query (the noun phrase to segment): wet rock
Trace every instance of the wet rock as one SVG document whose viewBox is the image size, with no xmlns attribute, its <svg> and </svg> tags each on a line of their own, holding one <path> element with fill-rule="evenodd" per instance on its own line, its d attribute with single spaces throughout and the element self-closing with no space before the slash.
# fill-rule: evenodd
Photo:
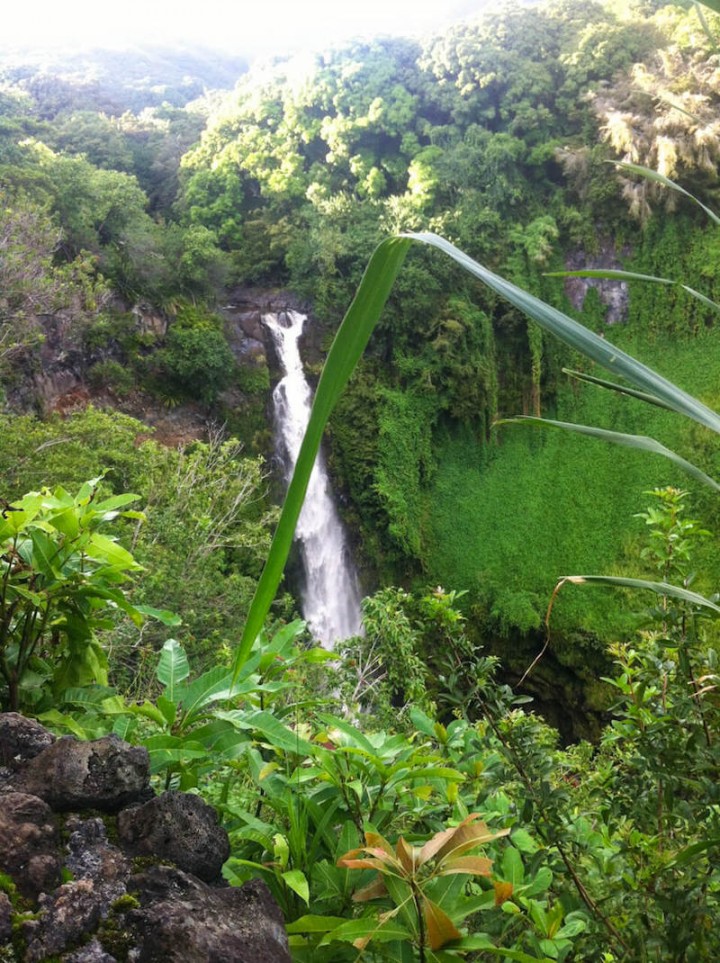
<svg viewBox="0 0 720 963">
<path fill-rule="evenodd" d="M 219 826 L 216 811 L 196 796 L 178 792 L 167 792 L 141 806 L 124 809 L 118 816 L 118 832 L 121 843 L 127 851 L 139 856 L 146 855 L 173 862 L 180 868 L 209 882 L 219 879 L 222 865 L 229 856 L 230 851 L 227 833 Z"/>
<path fill-rule="evenodd" d="M 137 889 L 143 908 L 128 913 L 128 923 L 137 933 L 140 952 L 136 959 L 137 963 L 291 963 L 282 915 L 264 883 L 259 880 L 253 880 L 239 888 L 214 889 L 180 871 L 165 867 L 157 867 L 131 881 Z"/>
<path fill-rule="evenodd" d="M 29 761 L 15 787 L 44 799 L 59 813 L 80 809 L 96 809 L 113 812 L 133 802 L 146 797 L 149 789 L 149 756 L 144 748 L 132 747 L 113 734 L 95 741 L 79 742 L 70 736 L 62 738 Z"/>
<path fill-rule="evenodd" d="M 0 765 L 15 769 L 21 764 L 37 755 L 54 743 L 55 737 L 38 722 L 13 712 L 0 713 Z"/>
<path fill-rule="evenodd" d="M 35 899 L 43 890 L 52 889 L 59 880 L 61 861 L 59 832 L 51 808 L 37 796 L 16 792 L 10 792 L 0 796 L 0 871 L 11 875 L 21 893 Z"/>
</svg>

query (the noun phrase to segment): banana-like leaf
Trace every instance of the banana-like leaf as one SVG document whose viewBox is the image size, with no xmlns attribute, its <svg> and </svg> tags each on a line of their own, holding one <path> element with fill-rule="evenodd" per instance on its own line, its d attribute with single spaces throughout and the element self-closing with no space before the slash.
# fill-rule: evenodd
<svg viewBox="0 0 720 963">
<path fill-rule="evenodd" d="M 610 161 L 618 167 L 660 184 L 681 194 L 691 200 L 700 207 L 715 224 L 720 225 L 720 217 L 692 194 L 670 179 L 655 170 L 627 162 Z M 712 9 L 720 13 L 720 0 L 713 0 L 713 3 L 705 3 Z"/>
<path fill-rule="evenodd" d="M 654 439 L 648 436 L 626 434 L 596 427 L 541 418 L 533 416 L 518 416 L 513 418 L 498 420 L 495 424 L 499 425 L 508 424 L 531 424 L 562 429 L 596 438 L 611 443 L 663 456 L 670 460 L 701 482 L 719 492 L 720 484 L 684 458 Z"/>
<path fill-rule="evenodd" d="M 316 393 L 308 425 L 267 560 L 252 602 L 234 662 L 233 679 L 237 678 L 250 654 L 280 583 L 309 480 L 327 421 L 366 347 L 411 244 L 416 241 L 440 250 L 502 297 L 572 348 L 637 388 L 655 396 L 676 412 L 682 414 L 720 434 L 720 416 L 674 384 L 558 310 L 482 266 L 443 238 L 428 232 L 388 238 L 380 244 L 373 254 L 350 307 L 337 333 L 325 363 Z"/>
<path fill-rule="evenodd" d="M 620 270 L 586 269 L 577 271 L 555 272 L 548 272 L 546 276 L 551 277 L 574 277 L 593 278 L 624 281 L 630 281 L 635 280 L 659 284 L 667 286 L 676 286 L 681 288 L 690 295 L 715 311 L 720 313 L 720 305 L 700 292 L 681 282 L 675 280 Z"/>
<path fill-rule="evenodd" d="M 700 594 L 678 586 L 663 582 L 657 582 L 634 578 L 617 576 L 583 575 L 579 576 L 565 576 L 559 579 L 558 583 L 584 584 L 588 583 L 652 591 L 660 596 L 671 597 L 698 607 L 720 614 L 720 606 Z"/>
<path fill-rule="evenodd" d="M 673 410 L 670 405 L 657 398 L 653 395 L 643 392 L 581 372 L 572 369 L 562 368 L 563 373 L 575 379 L 614 391 L 666 410 Z"/>
</svg>

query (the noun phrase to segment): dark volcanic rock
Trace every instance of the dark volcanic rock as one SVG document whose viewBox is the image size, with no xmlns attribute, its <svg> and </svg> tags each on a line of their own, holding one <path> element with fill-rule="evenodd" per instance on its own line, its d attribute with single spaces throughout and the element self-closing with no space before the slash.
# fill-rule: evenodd
<svg viewBox="0 0 720 963">
<path fill-rule="evenodd" d="M 62 738 L 29 761 L 15 787 L 44 799 L 55 810 L 61 812 L 82 809 L 97 809 L 112 812 L 147 796 L 149 785 L 149 756 L 144 748 L 132 747 L 113 734 L 91 742 L 80 742 L 69 736 Z"/>
<path fill-rule="evenodd" d="M 55 737 L 38 722 L 13 712 L 0 714 L 0 765 L 15 768 L 24 762 L 34 757 L 54 743 Z"/>
<path fill-rule="evenodd" d="M 266 887 L 257 880 L 237 889 L 224 885 L 219 872 L 230 851 L 227 834 L 218 824 L 216 812 L 196 796 L 171 791 L 155 798 L 149 788 L 147 753 L 112 737 L 82 744 L 70 736 L 56 741 L 41 725 L 13 714 L 0 715 L 0 751 L 6 754 L 0 762 L 0 871 L 11 876 L 19 892 L 35 909 L 30 917 L 18 917 L 12 898 L 0 891 L 0 960 L 35 963 L 58 959 L 65 963 L 166 963 L 291 963 L 282 915 Z M 163 860 L 175 865 L 154 866 L 144 874 L 132 875 L 134 855 L 146 856 L 150 864 Z M 62 872 L 69 873 L 71 880 L 61 884 Z M 109 815 L 133 800 L 115 815 Z"/>
<path fill-rule="evenodd" d="M 219 879 L 221 869 L 230 852 L 227 833 L 219 826 L 216 811 L 196 796 L 178 792 L 167 792 L 140 806 L 124 810 L 118 817 L 118 831 L 121 842 L 128 851 L 136 855 L 151 855 L 161 859 L 169 860 L 182 869 L 210 882 Z"/>
<path fill-rule="evenodd" d="M 131 881 L 146 908 L 128 913 L 128 922 L 139 934 L 138 944 L 142 947 L 136 963 L 289 963 L 290 957 L 282 915 L 263 882 L 255 879 L 239 888 L 214 889 L 177 870 L 165 867 L 157 867 Z"/>
<path fill-rule="evenodd" d="M 0 795 L 0 871 L 11 875 L 21 893 L 26 896 L 35 897 L 45 889 L 53 888 L 59 880 L 61 862 L 60 857 L 60 836 L 53 813 L 47 804 L 36 796 L 23 793 L 11 792 Z"/>
<path fill-rule="evenodd" d="M 67 846 L 69 853 L 65 861 L 65 865 L 75 879 L 91 879 L 104 886 L 110 898 L 115 898 L 125 892 L 124 883 L 131 871 L 130 861 L 120 849 L 109 842 L 105 825 L 100 817 L 84 819 L 72 814 L 66 821 L 65 830 L 70 833 Z"/>
<path fill-rule="evenodd" d="M 94 930 L 107 911 L 102 894 L 96 888 L 92 880 L 79 880 L 63 884 L 51 895 L 43 894 L 39 901 L 40 912 L 37 919 L 23 924 L 28 947 L 24 959 L 26 963 L 41 963 L 49 957 L 75 945 L 85 934 Z"/>
<path fill-rule="evenodd" d="M 0 891 L 0 944 L 9 941 L 12 935 L 12 913 L 13 911 L 11 901 L 6 893 Z"/>
</svg>

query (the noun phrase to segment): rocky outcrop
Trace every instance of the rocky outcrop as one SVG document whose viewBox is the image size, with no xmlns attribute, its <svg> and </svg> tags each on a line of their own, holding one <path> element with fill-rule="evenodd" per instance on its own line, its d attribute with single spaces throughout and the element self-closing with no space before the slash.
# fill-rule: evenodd
<svg viewBox="0 0 720 963">
<path fill-rule="evenodd" d="M 605 323 L 609 325 L 623 323 L 627 320 L 629 305 L 628 283 L 599 278 L 584 278 L 574 277 L 565 279 L 565 292 L 573 306 L 578 311 L 582 310 L 585 299 L 590 289 L 596 289 L 600 300 L 606 308 Z M 628 255 L 628 251 L 618 252 L 612 241 L 602 241 L 596 253 L 590 254 L 583 250 L 577 250 L 567 255 L 565 268 L 569 271 L 590 270 L 619 270 L 623 268 L 621 258 Z"/>
<path fill-rule="evenodd" d="M 0 714 L 0 950 L 0 960 L 21 963 L 43 963 L 48 960 L 81 963 L 290 963 L 287 941 L 281 913 L 263 883 L 255 880 L 236 889 L 226 886 L 220 870 L 230 851 L 227 835 L 219 825 L 215 811 L 196 796 L 172 791 L 155 797 L 150 787 L 147 752 L 112 736 L 86 743 L 67 737 L 56 739 L 36 722 L 12 713 Z"/>
<path fill-rule="evenodd" d="M 262 322 L 262 315 L 269 313 L 277 313 L 288 309 L 308 313 L 309 308 L 307 303 L 286 291 L 274 291 L 252 288 L 237 288 L 228 292 L 227 302 L 218 310 L 226 322 L 226 331 L 231 348 L 240 363 L 251 361 L 259 365 L 265 364 L 269 353 L 274 356 L 273 342 Z"/>
</svg>

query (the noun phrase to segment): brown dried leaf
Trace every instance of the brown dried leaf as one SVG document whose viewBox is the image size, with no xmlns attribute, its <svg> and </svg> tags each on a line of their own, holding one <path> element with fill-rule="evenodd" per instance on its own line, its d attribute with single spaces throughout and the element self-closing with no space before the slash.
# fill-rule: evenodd
<svg viewBox="0 0 720 963">
<path fill-rule="evenodd" d="M 357 902 L 363 902 L 389 895 L 385 883 L 379 875 L 374 881 L 358 890 L 353 895 L 353 900 Z"/>
<path fill-rule="evenodd" d="M 513 891 L 513 884 L 509 882 L 496 881 L 494 884 L 494 900 L 495 906 L 500 906 L 507 900 L 511 898 Z"/>
<path fill-rule="evenodd" d="M 461 938 L 461 934 L 451 919 L 440 906 L 423 896 L 423 912 L 429 944 L 432 950 L 440 949 L 449 942 Z"/>
</svg>

